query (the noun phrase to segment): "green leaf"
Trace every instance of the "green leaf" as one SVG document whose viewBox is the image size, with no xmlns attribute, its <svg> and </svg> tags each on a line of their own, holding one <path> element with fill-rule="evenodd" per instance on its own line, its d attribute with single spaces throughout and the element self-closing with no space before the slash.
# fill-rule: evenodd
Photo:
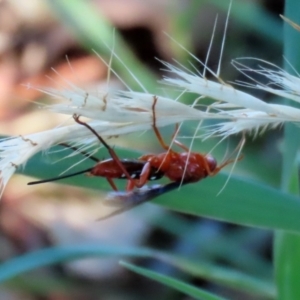
<svg viewBox="0 0 300 300">
<path fill-rule="evenodd" d="M 224 300 L 225 298 L 218 296 L 217 296 L 202 289 L 194 287 L 194 286 L 173 278 L 169 276 L 163 275 L 159 273 L 145 269 L 145 268 L 138 267 L 132 264 L 123 261 L 119 263 L 126 268 L 136 273 L 144 276 L 151 279 L 159 282 L 174 289 L 183 293 L 196 299 L 207 300 Z"/>
</svg>

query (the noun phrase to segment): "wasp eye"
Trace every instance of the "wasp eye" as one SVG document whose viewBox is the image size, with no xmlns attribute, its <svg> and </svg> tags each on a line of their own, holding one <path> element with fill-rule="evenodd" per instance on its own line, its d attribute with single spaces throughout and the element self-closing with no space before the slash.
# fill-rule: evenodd
<svg viewBox="0 0 300 300">
<path fill-rule="evenodd" d="M 210 155 L 207 155 L 206 158 L 207 162 L 209 166 L 209 168 L 211 172 L 215 170 L 217 166 L 217 162 L 215 158 Z"/>
</svg>

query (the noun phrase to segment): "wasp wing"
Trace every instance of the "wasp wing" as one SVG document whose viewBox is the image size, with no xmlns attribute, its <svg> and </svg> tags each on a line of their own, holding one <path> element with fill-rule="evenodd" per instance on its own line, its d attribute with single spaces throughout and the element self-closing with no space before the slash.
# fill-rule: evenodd
<svg viewBox="0 0 300 300">
<path fill-rule="evenodd" d="M 155 198 L 163 194 L 171 191 L 181 186 L 183 184 L 180 182 L 172 182 L 165 185 L 159 185 L 145 186 L 142 188 L 131 191 L 125 191 L 109 192 L 104 200 L 104 205 L 108 206 L 113 207 L 113 211 L 109 212 L 108 214 L 104 216 L 99 218 L 98 220 L 103 220 L 111 217 L 121 213 L 141 204 L 145 202 L 150 201 Z"/>
</svg>

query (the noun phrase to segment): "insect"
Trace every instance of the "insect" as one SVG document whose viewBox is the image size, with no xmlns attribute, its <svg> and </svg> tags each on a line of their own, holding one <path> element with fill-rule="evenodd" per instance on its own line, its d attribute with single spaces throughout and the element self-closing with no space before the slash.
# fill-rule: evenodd
<svg viewBox="0 0 300 300">
<path fill-rule="evenodd" d="M 159 154 L 146 154 L 135 160 L 124 159 L 120 159 L 115 152 L 95 130 L 88 124 L 80 120 L 80 116 L 73 115 L 74 120 L 79 124 L 84 126 L 92 132 L 104 146 L 108 151 L 111 157 L 110 159 L 100 161 L 87 153 L 80 151 L 83 155 L 97 162 L 92 168 L 58 177 L 44 180 L 29 182 L 30 185 L 48 182 L 73 176 L 84 173 L 94 176 L 98 176 L 106 178 L 114 192 L 108 193 L 105 202 L 106 205 L 115 207 L 114 211 L 101 219 L 104 219 L 122 212 L 156 197 L 179 187 L 184 184 L 197 182 L 209 176 L 213 176 L 217 174 L 227 165 L 233 162 L 233 160 L 227 160 L 218 166 L 215 158 L 209 154 L 205 155 L 197 152 L 192 152 L 184 145 L 175 139 L 178 131 L 178 125 L 172 137 L 174 143 L 184 150 L 181 152 L 177 152 L 171 149 L 164 141 L 156 125 L 156 112 L 155 108 L 158 98 L 154 97 L 152 108 L 152 115 L 153 121 L 152 126 L 155 134 L 160 144 L 165 151 Z M 171 182 L 165 185 L 145 186 L 148 181 L 161 179 L 163 177 L 169 178 Z M 119 191 L 113 179 L 126 179 L 128 183 L 125 191 Z M 76 147 L 65 144 L 60 145 L 79 151 Z"/>
<path fill-rule="evenodd" d="M 73 117 L 76 122 L 88 128 L 93 133 L 109 152 L 111 158 L 106 160 L 100 161 L 96 158 L 82 151 L 80 153 L 93 160 L 96 161 L 96 165 L 91 168 L 74 173 L 48 179 L 30 182 L 27 184 L 30 185 L 44 183 L 66 178 L 85 173 L 89 175 L 103 177 L 107 179 L 114 191 L 118 191 L 113 179 L 128 179 L 126 191 L 130 191 L 136 188 L 140 188 L 145 185 L 148 181 L 157 180 L 165 176 L 174 182 L 189 183 L 197 182 L 206 177 L 215 175 L 224 167 L 232 161 L 230 160 L 226 161 L 218 167 L 216 160 L 210 155 L 206 155 L 196 152 L 189 152 L 189 149 L 178 141 L 174 139 L 174 143 L 185 151 L 179 153 L 174 151 L 168 146 L 164 142 L 156 125 L 156 116 L 155 107 L 158 99 L 154 96 L 154 101 L 152 106 L 153 118 L 153 122 L 152 126 L 156 136 L 161 145 L 166 152 L 158 154 L 146 154 L 135 160 L 123 159 L 119 159 L 116 153 L 94 129 L 86 123 L 80 120 L 80 116 L 74 115 Z M 76 147 L 65 144 L 60 145 L 79 151 Z M 173 136 L 177 134 L 178 129 L 176 126 L 176 130 Z"/>
</svg>

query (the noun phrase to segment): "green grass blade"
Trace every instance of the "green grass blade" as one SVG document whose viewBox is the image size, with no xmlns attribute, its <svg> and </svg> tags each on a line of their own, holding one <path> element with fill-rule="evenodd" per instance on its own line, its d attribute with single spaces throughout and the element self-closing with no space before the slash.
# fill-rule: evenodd
<svg viewBox="0 0 300 300">
<path fill-rule="evenodd" d="M 68 246 L 54 247 L 29 253 L 5 262 L 0 265 L 0 282 L 7 280 L 28 271 L 51 264 L 73 260 L 86 257 L 93 257 L 122 256 L 147 257 L 156 257 L 156 252 L 146 248 L 124 247 L 114 247 L 92 244 L 94 245 L 80 245 Z"/>
<path fill-rule="evenodd" d="M 145 268 L 138 267 L 132 264 L 123 261 L 119 263 L 124 267 L 136 273 L 161 283 L 183 293 L 196 299 L 207 300 L 224 300 L 225 298 L 218 296 L 217 296 L 202 289 L 194 287 L 194 286 L 173 278 L 169 276 L 163 275 L 159 273 L 145 269 Z"/>
<path fill-rule="evenodd" d="M 300 272 L 300 266 L 299 262 L 300 252 L 300 239 L 299 235 L 295 235 L 284 231 L 276 232 L 274 252 L 275 262 L 275 275 L 278 293 L 278 299 L 288 300 L 289 299 L 300 299 L 300 288 L 299 284 Z M 285 125 L 285 133 L 283 153 L 282 186 L 283 190 L 287 190 L 291 193 L 299 195 L 299 184 L 298 167 L 296 164 L 296 156 L 300 146 L 300 141 L 299 137 L 300 131 L 298 127 L 292 124 Z M 300 59 L 299 55 L 300 47 L 300 33 L 286 23 L 284 23 L 284 55 L 287 60 L 285 66 L 286 71 L 294 73 L 292 67 L 299 72 L 300 68 Z M 285 16 L 300 25 L 300 2 L 296 0 L 286 0 L 285 5 Z M 299 197 L 297 202 L 300 202 Z M 285 104 L 292 104 L 287 102 Z"/>
<path fill-rule="evenodd" d="M 245 292 L 249 294 L 254 294 L 257 296 L 269 298 L 274 298 L 275 294 L 275 287 L 273 283 L 269 280 L 264 278 L 256 278 L 235 270 L 228 268 L 215 265 L 208 263 L 202 262 L 198 262 L 180 257 L 167 255 L 164 260 L 169 263 L 178 268 L 184 272 L 194 277 L 199 277 L 206 280 L 231 288 Z"/>
<path fill-rule="evenodd" d="M 179 211 L 195 215 L 199 215 L 243 225 L 273 229 L 283 229 L 291 231 L 300 232 L 300 222 L 299 218 L 300 208 L 300 203 L 297 197 L 281 192 L 277 190 L 248 180 L 242 179 L 232 176 L 229 183 L 219 196 L 217 196 L 218 190 L 220 190 L 226 179 L 226 175 L 219 173 L 216 177 L 206 179 L 198 183 L 189 185 L 183 188 L 179 191 L 175 191 L 160 198 L 159 203 L 164 206 Z"/>
<path fill-rule="evenodd" d="M 278 299 L 300 299 L 300 291 L 299 280 L 300 272 L 299 268 L 300 248 L 300 240 L 299 236 L 284 232 L 277 232 L 275 242 L 275 275 L 278 293 Z"/>
<path fill-rule="evenodd" d="M 233 176 L 230 179 L 229 183 L 219 196 L 216 196 L 226 181 L 227 175 L 223 174 L 219 174 L 212 178 L 207 178 L 197 183 L 188 185 L 172 192 L 161 196 L 159 199 L 154 201 L 166 207 L 174 210 L 199 216 L 203 216 L 238 224 L 249 226 L 260 227 L 272 229 L 282 229 L 297 233 L 300 232 L 300 202 L 297 197 L 255 182 L 247 179 L 243 179 Z M 74 157 L 69 159 L 63 160 L 56 164 L 50 163 L 65 156 L 67 151 L 52 153 L 51 160 L 48 156 L 37 155 L 27 163 L 23 173 L 42 178 L 50 178 L 59 174 L 78 161 L 78 158 Z M 63 181 L 78 186 L 102 190 L 107 190 L 111 188 L 103 178 L 90 178 L 83 175 L 70 178 Z M 80 171 L 94 165 L 86 161 L 80 165 Z M 124 151 L 118 151 L 121 157 L 130 157 L 130 155 Z M 131 152 L 131 157 L 135 155 Z"/>
<path fill-rule="evenodd" d="M 157 84 L 155 76 L 138 60 L 136 58 L 117 32 L 113 35 L 114 29 L 110 23 L 101 15 L 100 10 L 95 8 L 92 2 L 88 1 L 78 0 L 68 1 L 70 0 L 49 0 L 48 3 L 55 13 L 61 20 L 85 47 L 89 52 L 93 49 L 98 53 L 110 57 L 112 50 L 110 45 L 114 44 L 114 52 L 118 53 L 122 56 L 122 61 L 130 70 L 143 84 L 148 89 L 154 91 Z M 126 71 L 124 65 L 117 59 L 113 59 L 113 68 L 122 78 L 126 78 L 126 82 L 134 89 L 140 89 L 135 79 L 128 75 L 128 71 Z"/>
<path fill-rule="evenodd" d="M 215 236 L 208 235 L 196 226 L 194 222 L 190 220 L 187 220 L 182 216 L 165 211 L 163 215 L 159 216 L 153 216 L 149 218 L 142 216 L 144 220 L 155 228 L 159 228 L 179 238 L 181 244 L 188 245 L 193 248 L 193 253 L 201 253 L 202 257 L 215 261 L 224 260 L 229 263 L 229 265 L 242 271 L 244 270 L 251 274 L 258 274 L 263 277 L 270 278 L 273 272 L 271 263 L 265 258 L 247 248 L 244 247 L 245 242 L 250 244 L 253 242 L 258 243 L 266 238 L 267 232 L 251 228 L 241 228 L 236 230 L 236 231 L 219 234 Z M 258 237 L 260 241 L 256 241 Z"/>
<path fill-rule="evenodd" d="M 172 265 L 190 275 L 198 277 L 230 287 L 235 289 L 269 298 L 274 294 L 274 288 L 265 278 L 257 279 L 239 272 L 222 268 L 212 264 L 198 262 L 197 264 L 193 261 L 174 255 L 164 252 L 138 247 L 119 247 L 91 244 L 93 245 L 78 245 L 54 247 L 26 254 L 3 263 L 0 266 L 0 281 L 2 282 L 15 277 L 31 270 L 53 264 L 77 259 L 87 257 L 95 257 L 104 258 L 108 256 L 137 257 L 151 257 Z"/>
</svg>

